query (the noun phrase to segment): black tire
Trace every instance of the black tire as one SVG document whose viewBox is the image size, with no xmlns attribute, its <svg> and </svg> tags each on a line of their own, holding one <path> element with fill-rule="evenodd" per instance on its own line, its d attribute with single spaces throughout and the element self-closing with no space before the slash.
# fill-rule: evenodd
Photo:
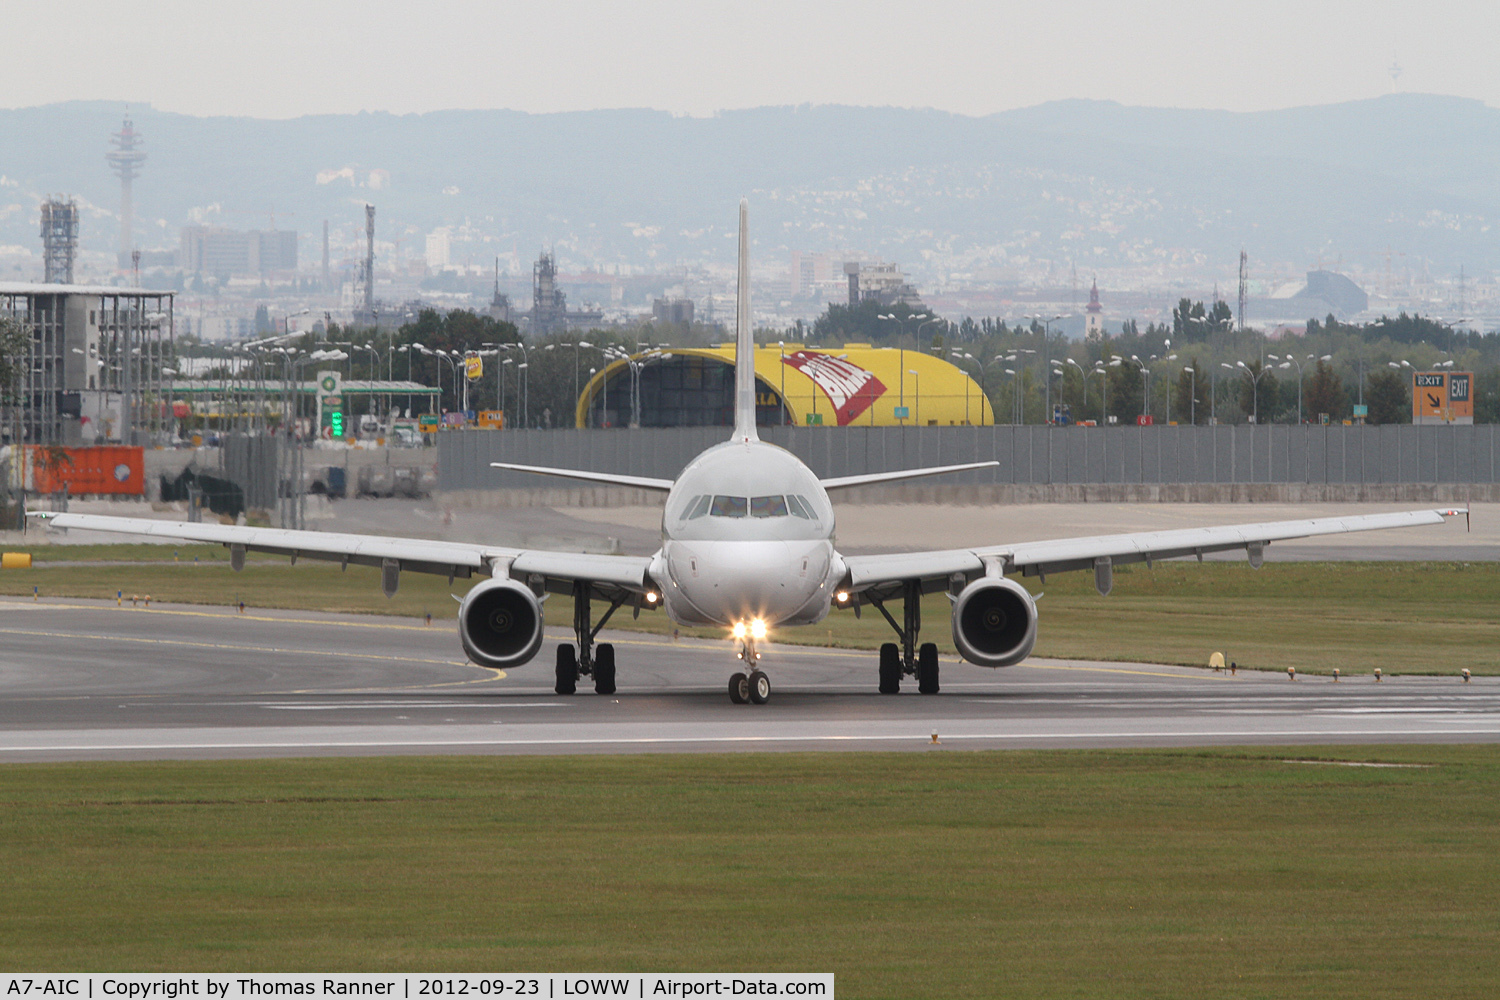
<svg viewBox="0 0 1500 1000">
<path fill-rule="evenodd" d="M 769 699 L 771 688 L 769 678 L 763 671 L 755 670 L 749 676 L 748 680 L 750 701 L 755 704 L 765 704 Z"/>
<path fill-rule="evenodd" d="M 899 648 L 895 643 L 885 643 L 880 646 L 879 661 L 879 693 L 884 694 L 898 694 L 900 689 L 901 672 L 901 660 Z"/>
<path fill-rule="evenodd" d="M 939 667 L 937 646 L 933 643 L 925 643 L 920 646 L 919 651 L 917 673 L 919 694 L 935 694 L 939 692 Z"/>
<path fill-rule="evenodd" d="M 735 672 L 729 680 L 729 694 L 732 702 L 736 704 L 746 704 L 749 700 L 749 683 L 747 675 L 741 672 Z"/>
<path fill-rule="evenodd" d="M 575 694 L 579 675 L 577 657 L 575 647 L 570 643 L 562 643 L 557 647 L 556 664 L 556 679 L 555 692 L 560 695 L 570 695 Z"/>
<path fill-rule="evenodd" d="M 601 643 L 595 647 L 595 659 L 593 672 L 596 693 L 603 695 L 615 694 L 616 685 L 615 649 L 611 643 Z"/>
</svg>

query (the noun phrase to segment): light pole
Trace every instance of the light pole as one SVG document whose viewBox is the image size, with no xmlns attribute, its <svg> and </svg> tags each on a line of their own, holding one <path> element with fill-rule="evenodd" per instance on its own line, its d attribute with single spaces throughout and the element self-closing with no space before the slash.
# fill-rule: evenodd
<svg viewBox="0 0 1500 1000">
<path fill-rule="evenodd" d="M 1131 355 L 1131 361 L 1142 374 L 1144 378 L 1143 399 L 1143 415 L 1149 416 L 1149 390 L 1151 371 L 1136 355 Z"/>
<path fill-rule="evenodd" d="M 1044 321 L 1043 349 L 1042 349 L 1044 369 L 1050 365 L 1050 323 L 1064 317 L 1065 314 L 1058 314 Z M 1052 413 L 1050 401 L 1050 379 L 1046 384 L 1044 404 L 1045 411 L 1044 416 L 1044 423 L 1052 423 Z"/>
<path fill-rule="evenodd" d="M 919 323 L 917 327 L 915 337 L 918 349 L 920 352 L 920 335 L 923 328 L 934 323 L 947 322 L 935 316 L 930 316 L 924 321 Z M 927 353 L 933 353 L 930 349 Z"/>
<path fill-rule="evenodd" d="M 1182 370 L 1190 374 L 1190 423 L 1196 427 L 1196 387 L 1195 383 L 1196 375 L 1196 371 L 1194 367 L 1190 366 L 1184 366 Z"/>
<path fill-rule="evenodd" d="M 914 422 L 917 426 L 920 426 L 920 377 L 917 370 L 911 369 L 906 372 L 912 375 L 916 382 L 914 393 L 916 404 Z"/>
<path fill-rule="evenodd" d="M 1299 360 L 1292 355 L 1288 353 L 1277 367 L 1284 369 L 1295 367 L 1298 373 L 1298 424 L 1303 424 L 1303 370 Z M 1309 353 L 1305 358 L 1310 361 L 1316 360 L 1317 356 Z M 1276 360 L 1280 359 L 1274 354 L 1268 354 L 1267 357 Z M 1332 355 L 1324 355 L 1321 360 L 1331 360 Z"/>
<path fill-rule="evenodd" d="M 1259 424 L 1258 413 L 1258 381 L 1270 371 L 1266 368 L 1261 368 L 1258 372 L 1242 361 L 1237 361 L 1233 367 L 1223 363 L 1223 367 L 1228 368 L 1232 371 L 1237 370 L 1251 381 L 1253 406 L 1252 423 Z"/>
<path fill-rule="evenodd" d="M 1018 423 L 1017 416 L 1019 408 L 1017 400 L 1019 395 L 1019 373 L 1016 369 L 1008 368 L 1003 368 L 1004 373 L 1009 374 L 1013 376 L 1013 393 L 1010 424 L 1014 425 Z"/>
</svg>

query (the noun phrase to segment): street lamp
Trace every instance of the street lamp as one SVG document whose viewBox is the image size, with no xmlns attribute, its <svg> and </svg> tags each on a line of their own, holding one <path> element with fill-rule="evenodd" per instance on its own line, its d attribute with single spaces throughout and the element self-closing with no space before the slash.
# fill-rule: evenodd
<svg viewBox="0 0 1500 1000">
<path fill-rule="evenodd" d="M 1059 314 L 1044 320 L 1043 352 L 1044 370 L 1050 362 L 1050 323 L 1063 318 L 1067 314 Z M 1050 401 L 1050 380 L 1046 381 L 1044 406 L 1046 411 L 1044 415 L 1044 423 L 1052 423 L 1052 413 Z M 1033 318 L 1043 318 L 1039 315 Z M 1027 353 L 1035 353 L 1033 350 Z"/>
<path fill-rule="evenodd" d="M 1136 355 L 1132 355 L 1131 360 L 1144 377 L 1143 402 L 1143 414 L 1149 416 L 1149 390 L 1151 371 Z"/>
<path fill-rule="evenodd" d="M 1251 381 L 1253 409 L 1252 422 L 1258 425 L 1260 422 L 1258 418 L 1258 384 L 1260 379 L 1269 373 L 1270 369 L 1262 367 L 1258 372 L 1242 361 L 1237 361 L 1235 366 L 1222 365 L 1232 371 L 1237 370 Z"/>
<path fill-rule="evenodd" d="M 906 372 L 912 374 L 917 383 L 914 391 L 915 400 L 916 404 L 914 422 L 918 426 L 920 426 L 920 380 L 919 371 L 912 369 Z"/>
<path fill-rule="evenodd" d="M 1182 370 L 1190 374 L 1190 423 L 1195 426 L 1196 424 L 1196 371 L 1194 367 L 1190 366 L 1184 366 Z"/>
</svg>

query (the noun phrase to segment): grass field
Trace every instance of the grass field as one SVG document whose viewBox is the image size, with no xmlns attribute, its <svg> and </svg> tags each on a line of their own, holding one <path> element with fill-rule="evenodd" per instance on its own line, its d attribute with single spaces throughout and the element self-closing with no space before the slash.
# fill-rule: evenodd
<svg viewBox="0 0 1500 1000">
<path fill-rule="evenodd" d="M 0 922 L 0 966 L 8 970 L 835 971 L 841 997 L 1493 997 L 1498 977 L 1500 747 L 1446 747 L 1222 750 L 596 757 L 331 759 L 243 762 L 11 765 L 0 769 L 0 867 L 5 873 Z M 1286 762 L 1290 758 L 1416 764 L 1421 767 L 1345 767 Z"/>
<path fill-rule="evenodd" d="M 1151 567 L 1117 567 L 1114 593 L 1103 599 L 1094 592 L 1091 573 L 1052 576 L 1044 588 L 1034 578 L 1023 582 L 1043 597 L 1037 656 L 1203 665 L 1214 650 L 1245 667 L 1318 673 L 1368 674 L 1377 665 L 1386 673 L 1454 673 L 1466 667 L 1476 674 L 1500 674 L 1500 563 L 1268 563 L 1258 572 L 1241 562 L 1167 562 Z M 449 594 L 463 594 L 471 582 L 406 572 L 394 600 L 383 598 L 375 569 L 306 562 L 293 568 L 281 559 L 252 560 L 238 575 L 227 569 L 227 551 L 220 546 L 48 546 L 32 550 L 36 559 L 80 561 L 0 574 L 0 594 L 30 594 L 34 585 L 45 595 L 114 598 L 118 590 L 163 601 L 290 608 L 453 618 L 458 606 Z M 786 630 L 774 638 L 790 642 L 872 649 L 893 636 L 876 611 L 866 608 L 862 620 L 840 611 L 818 626 Z M 952 653 L 947 598 L 932 594 L 924 604 L 925 637 Z M 615 627 L 662 633 L 674 628 L 663 613 L 644 614 L 636 621 L 623 609 L 610 622 Z M 546 606 L 549 625 L 570 625 L 572 608 L 565 598 L 553 598 Z M 682 630 L 685 635 L 720 636 L 719 630 Z"/>
</svg>

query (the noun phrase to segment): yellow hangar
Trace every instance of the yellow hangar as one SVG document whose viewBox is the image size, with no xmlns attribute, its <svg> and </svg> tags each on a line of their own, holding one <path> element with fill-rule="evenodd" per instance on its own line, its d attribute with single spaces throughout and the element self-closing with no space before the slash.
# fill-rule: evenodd
<svg viewBox="0 0 1500 1000">
<path fill-rule="evenodd" d="M 757 414 L 760 425 L 843 426 L 915 426 L 992 425 L 994 413 L 980 385 L 966 372 L 942 358 L 913 351 L 851 343 L 835 349 L 790 344 L 756 347 Z M 645 352 L 612 362 L 585 385 L 577 402 L 576 427 L 617 427 L 732 426 L 734 344 L 710 348 L 674 348 Z"/>
</svg>

